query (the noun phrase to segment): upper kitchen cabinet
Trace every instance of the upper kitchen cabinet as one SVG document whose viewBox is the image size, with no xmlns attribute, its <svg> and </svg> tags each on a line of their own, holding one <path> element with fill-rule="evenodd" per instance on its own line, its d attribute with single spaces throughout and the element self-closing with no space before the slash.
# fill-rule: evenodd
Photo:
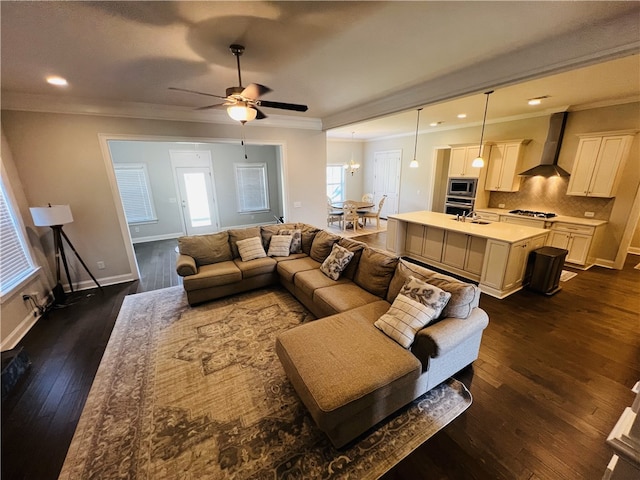
<svg viewBox="0 0 640 480">
<path fill-rule="evenodd" d="M 567 190 L 567 195 L 611 198 L 615 196 L 624 166 L 629 154 L 632 142 L 636 131 L 618 131 L 616 132 L 603 132 L 579 135 L 580 138 L 574 163 Z"/>
<path fill-rule="evenodd" d="M 449 167 L 449 177 L 462 178 L 460 177 L 478 178 L 482 169 L 471 166 L 473 161 L 478 155 L 479 149 L 479 145 L 473 145 L 471 146 L 460 146 L 452 147 L 451 151 Z"/>
<path fill-rule="evenodd" d="M 497 142 L 491 146 L 491 152 L 489 158 L 487 174 L 485 184 L 485 190 L 496 191 L 514 192 L 520 190 L 520 178 L 517 173 L 521 171 L 521 163 L 524 146 L 528 144 L 531 140 L 517 140 L 505 142 Z"/>
</svg>

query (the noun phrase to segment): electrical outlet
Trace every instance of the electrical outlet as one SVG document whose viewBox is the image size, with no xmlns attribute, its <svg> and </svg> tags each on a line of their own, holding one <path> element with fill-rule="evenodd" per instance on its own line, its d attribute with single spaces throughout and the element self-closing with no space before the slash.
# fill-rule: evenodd
<svg viewBox="0 0 640 480">
<path fill-rule="evenodd" d="M 592 212 L 586 211 L 584 214 L 585 217 L 594 217 L 594 212 Z"/>
<path fill-rule="evenodd" d="M 501 203 L 497 206 L 500 208 L 505 208 L 505 204 L 503 203 Z"/>
<path fill-rule="evenodd" d="M 104 269 L 106 268 L 105 263 L 104 261 L 98 261 L 97 263 L 98 269 Z"/>
<path fill-rule="evenodd" d="M 294 208 L 301 208 L 302 204 L 302 202 L 298 201 L 296 202 L 294 202 Z"/>
</svg>

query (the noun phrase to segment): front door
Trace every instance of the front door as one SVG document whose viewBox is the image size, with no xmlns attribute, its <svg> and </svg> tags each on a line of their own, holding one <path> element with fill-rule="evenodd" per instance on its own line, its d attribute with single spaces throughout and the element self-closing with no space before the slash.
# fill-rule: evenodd
<svg viewBox="0 0 640 480">
<path fill-rule="evenodd" d="M 171 151 L 170 153 L 176 181 L 186 235 L 213 233 L 219 231 L 219 225 L 214 192 L 210 151 Z"/>
</svg>

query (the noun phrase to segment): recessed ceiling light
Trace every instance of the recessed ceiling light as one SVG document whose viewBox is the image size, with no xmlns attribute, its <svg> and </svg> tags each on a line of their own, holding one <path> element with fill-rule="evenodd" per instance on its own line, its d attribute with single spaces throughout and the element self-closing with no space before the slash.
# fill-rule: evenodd
<svg viewBox="0 0 640 480">
<path fill-rule="evenodd" d="M 533 98 L 532 98 L 528 100 L 528 104 L 533 106 L 538 105 L 540 105 L 543 99 L 549 98 L 549 96 L 547 95 L 542 96 Z"/>
<path fill-rule="evenodd" d="M 444 122 L 439 121 L 437 122 L 433 122 L 429 124 L 431 127 L 435 127 L 440 125 Z"/>
<path fill-rule="evenodd" d="M 68 84 L 67 80 L 59 76 L 50 76 L 46 78 L 47 83 L 57 86 L 67 86 Z"/>
<path fill-rule="evenodd" d="M 459 119 L 463 119 L 467 117 L 468 116 L 464 113 L 460 113 L 462 114 L 458 114 L 457 116 Z"/>
</svg>

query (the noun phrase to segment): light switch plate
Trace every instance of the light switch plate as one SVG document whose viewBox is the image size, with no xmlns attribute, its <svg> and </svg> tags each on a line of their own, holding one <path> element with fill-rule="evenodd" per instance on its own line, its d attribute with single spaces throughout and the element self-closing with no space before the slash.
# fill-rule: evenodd
<svg viewBox="0 0 640 480">
<path fill-rule="evenodd" d="M 585 217 L 594 217 L 594 212 L 592 212 L 586 211 L 584 214 Z"/>
</svg>

